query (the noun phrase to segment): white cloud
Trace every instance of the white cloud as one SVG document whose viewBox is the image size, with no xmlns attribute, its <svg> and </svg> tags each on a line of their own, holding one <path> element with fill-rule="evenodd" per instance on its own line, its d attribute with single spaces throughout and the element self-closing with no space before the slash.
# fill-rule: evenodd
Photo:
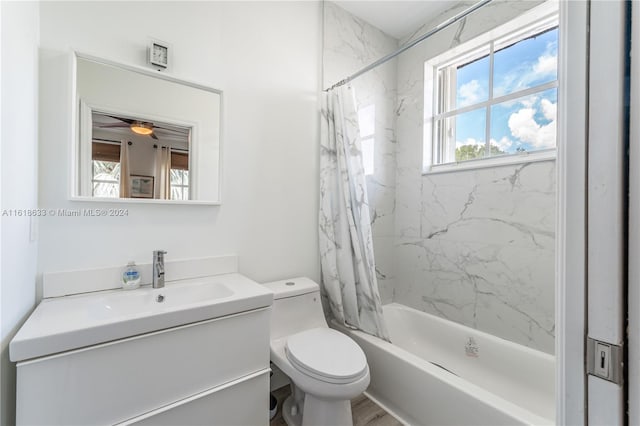
<svg viewBox="0 0 640 426">
<path fill-rule="evenodd" d="M 480 84 L 478 80 L 474 79 L 464 84 L 459 88 L 458 93 L 459 98 L 460 96 L 460 101 L 457 107 L 459 108 L 465 106 L 474 104 L 478 102 L 486 99 L 486 94 L 484 88 Z"/>
<path fill-rule="evenodd" d="M 552 103 L 552 102 L 547 99 L 542 99 L 541 102 L 541 106 L 544 117 L 548 120 L 555 120 L 557 115 L 557 104 Z"/>
<path fill-rule="evenodd" d="M 497 141 L 493 138 L 490 140 L 491 144 L 497 146 L 500 150 L 504 151 L 508 151 L 511 146 L 513 145 L 513 141 L 511 141 L 508 137 L 504 136 L 504 137 Z"/>
<path fill-rule="evenodd" d="M 516 102 L 521 104 L 523 107 L 528 108 L 533 108 L 538 99 L 537 95 L 533 95 L 526 98 L 517 100 Z"/>
<path fill-rule="evenodd" d="M 511 114 L 508 121 L 509 127 L 513 136 L 526 141 L 530 141 L 534 139 L 538 129 L 537 124 L 534 119 L 535 110 L 532 108 L 523 108 Z"/>
<path fill-rule="evenodd" d="M 534 63 L 526 62 L 515 68 L 501 77 L 501 81 L 495 86 L 494 91 L 495 95 L 498 96 L 531 87 L 532 83 L 546 77 L 550 77 L 556 73 L 557 69 L 557 44 L 553 42 L 547 44 L 545 50 L 537 59 Z"/>
<path fill-rule="evenodd" d="M 534 73 L 538 74 L 538 78 L 541 75 L 554 74 L 557 69 L 557 55 L 544 54 L 539 57 L 536 63 L 533 68 Z"/>
<path fill-rule="evenodd" d="M 555 146 L 556 136 L 556 118 L 555 114 L 557 106 L 546 99 L 542 99 L 541 104 L 543 114 L 548 120 L 552 120 L 547 124 L 541 125 L 536 122 L 534 117 L 536 112 L 535 108 L 523 108 L 512 114 L 509 118 L 508 125 L 512 135 L 526 143 L 530 144 L 536 148 L 546 148 Z"/>
</svg>

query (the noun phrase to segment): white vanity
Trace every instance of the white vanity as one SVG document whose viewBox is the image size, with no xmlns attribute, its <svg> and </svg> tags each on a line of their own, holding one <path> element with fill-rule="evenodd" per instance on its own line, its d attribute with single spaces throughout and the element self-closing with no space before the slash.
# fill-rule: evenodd
<svg viewBox="0 0 640 426">
<path fill-rule="evenodd" d="M 253 425 L 268 424 L 269 366 L 269 327 L 272 293 L 260 285 L 237 273 L 170 282 L 164 289 L 145 288 L 129 291 L 117 290 L 46 299 L 39 305 L 12 341 L 10 348 L 11 360 L 17 362 L 17 424 L 77 425 L 118 424 L 188 425 L 202 424 Z"/>
</svg>

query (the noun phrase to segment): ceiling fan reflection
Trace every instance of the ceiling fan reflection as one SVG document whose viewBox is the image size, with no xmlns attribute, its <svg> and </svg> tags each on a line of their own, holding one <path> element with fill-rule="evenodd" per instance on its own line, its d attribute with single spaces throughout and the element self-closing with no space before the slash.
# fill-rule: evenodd
<svg viewBox="0 0 640 426">
<path fill-rule="evenodd" d="M 109 117 L 120 121 L 122 123 L 106 123 L 96 126 L 100 128 L 124 128 L 128 127 L 134 133 L 142 135 L 147 135 L 156 140 L 159 140 L 155 133 L 156 128 L 167 132 L 171 132 L 177 134 L 182 135 L 186 132 L 171 128 L 160 126 L 148 121 L 146 121 L 131 119 L 115 116 L 107 115 Z"/>
</svg>

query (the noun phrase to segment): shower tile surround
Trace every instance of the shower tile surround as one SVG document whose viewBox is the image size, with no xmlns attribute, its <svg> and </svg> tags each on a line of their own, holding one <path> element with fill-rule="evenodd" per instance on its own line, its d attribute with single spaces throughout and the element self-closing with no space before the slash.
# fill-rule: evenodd
<svg viewBox="0 0 640 426">
<path fill-rule="evenodd" d="M 451 48 L 517 16 L 541 2 L 501 2 L 490 3 L 465 20 L 439 33 L 386 64 L 354 81 L 358 104 L 363 105 L 376 100 L 376 151 L 376 172 L 368 182 L 379 283 L 383 302 L 398 302 L 548 353 L 554 353 L 555 161 L 533 162 L 435 174 L 422 174 L 424 62 Z M 392 50 L 394 39 L 331 3 L 326 2 L 325 7 L 324 83 L 326 87 Z M 399 45 L 468 7 L 472 3 L 463 3 L 443 13 L 399 43 Z M 393 110 L 393 116 L 377 115 L 379 111 Z"/>
</svg>

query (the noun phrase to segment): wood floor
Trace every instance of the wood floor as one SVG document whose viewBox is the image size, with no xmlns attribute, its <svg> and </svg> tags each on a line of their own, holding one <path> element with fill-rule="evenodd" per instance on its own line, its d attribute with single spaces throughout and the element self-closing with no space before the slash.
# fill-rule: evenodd
<svg viewBox="0 0 640 426">
<path fill-rule="evenodd" d="M 385 411 L 380 407 L 363 395 L 361 395 L 351 401 L 353 420 L 354 426 L 398 426 L 403 424 Z M 290 394 L 290 388 L 288 385 L 275 391 L 274 394 L 278 401 L 278 412 L 272 421 L 270 422 L 270 426 L 287 426 L 282 416 L 282 406 L 285 400 Z M 329 426 L 338 426 L 336 425 L 326 425 Z"/>
</svg>

